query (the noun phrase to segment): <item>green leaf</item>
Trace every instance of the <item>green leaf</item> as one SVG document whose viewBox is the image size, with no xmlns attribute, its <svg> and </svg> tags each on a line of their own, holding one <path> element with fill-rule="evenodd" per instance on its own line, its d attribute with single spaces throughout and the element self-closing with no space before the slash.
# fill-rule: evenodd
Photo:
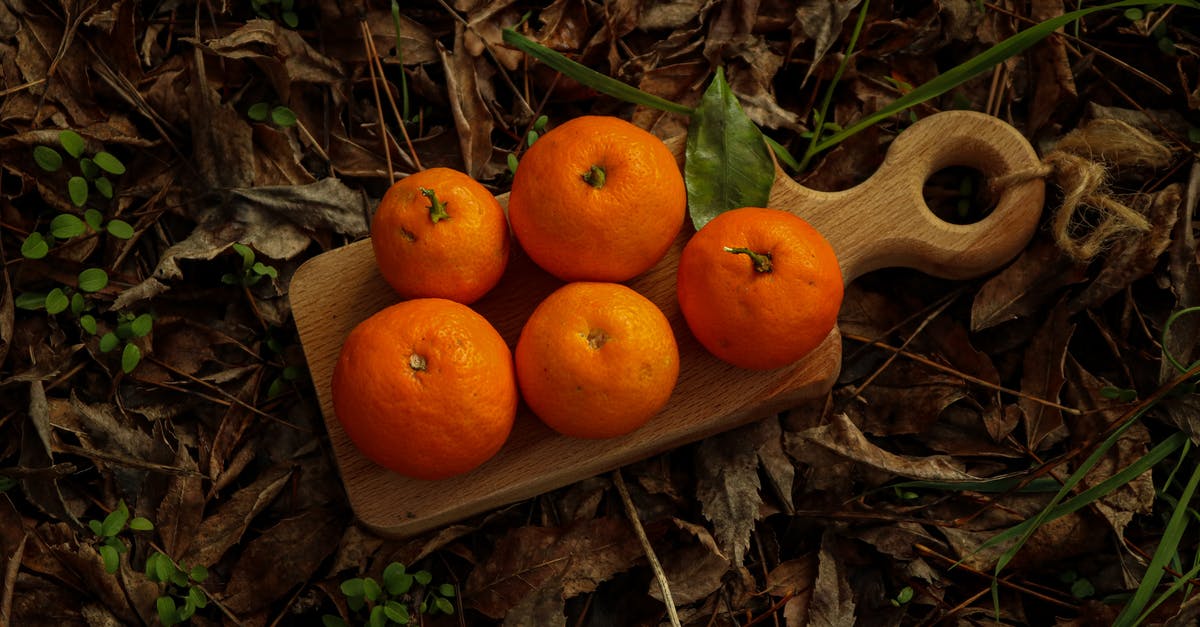
<svg viewBox="0 0 1200 627">
<path fill-rule="evenodd" d="M 90 208 L 84 211 L 84 220 L 91 229 L 98 232 L 101 228 L 103 220 L 103 215 L 99 210 Z"/>
<path fill-rule="evenodd" d="M 101 151 L 95 155 L 94 160 L 97 166 L 106 172 L 116 175 L 120 175 L 126 173 L 126 167 L 117 157 L 110 153 L 105 151 Z"/>
<path fill-rule="evenodd" d="M 29 234 L 23 242 L 20 250 L 23 257 L 30 259 L 39 259 L 43 258 L 48 254 L 49 248 L 49 244 L 41 233 L 34 231 Z"/>
<path fill-rule="evenodd" d="M 519 163 L 518 159 L 514 153 L 508 153 L 507 158 L 507 163 L 509 171 L 513 176 L 516 173 Z"/>
<path fill-rule="evenodd" d="M 129 525 L 130 529 L 137 531 L 149 531 L 154 529 L 153 523 L 145 517 L 136 517 L 130 520 Z"/>
<path fill-rule="evenodd" d="M 436 597 L 434 600 L 435 607 L 444 613 L 449 615 L 454 613 L 454 606 L 446 598 L 440 597 Z"/>
<path fill-rule="evenodd" d="M 131 330 L 134 337 L 144 337 L 151 332 L 153 325 L 153 316 L 147 313 L 143 313 L 136 317 L 131 324 Z"/>
<path fill-rule="evenodd" d="M 120 339 L 113 332 L 108 332 L 102 336 L 99 343 L 99 348 L 102 353 L 106 353 L 112 351 L 120 343 Z"/>
<path fill-rule="evenodd" d="M 362 598 L 364 595 L 364 581 L 360 578 L 352 578 L 342 582 L 340 588 L 343 594 L 351 598 Z"/>
<path fill-rule="evenodd" d="M 127 374 L 131 373 L 138 365 L 142 357 L 141 352 L 136 344 L 131 342 L 126 344 L 123 350 L 121 363 L 123 372 Z"/>
<path fill-rule="evenodd" d="M 69 305 L 69 299 L 61 288 L 55 288 L 47 294 L 45 301 L 45 307 L 48 314 L 58 314 L 67 309 Z"/>
<path fill-rule="evenodd" d="M 119 553 L 124 553 L 128 552 L 128 547 L 120 541 L 120 539 L 114 536 L 115 537 L 109 537 L 105 539 L 104 544 L 111 547 Z"/>
<path fill-rule="evenodd" d="M 102 524 L 100 520 L 93 519 L 88 521 L 88 525 L 92 532 L 97 536 L 102 536 Z"/>
<path fill-rule="evenodd" d="M 245 245 L 240 243 L 235 243 L 231 246 L 242 258 L 243 271 L 248 271 L 252 266 L 255 260 L 255 255 L 252 249 Z"/>
<path fill-rule="evenodd" d="M 533 125 L 533 130 L 539 132 L 539 133 L 544 132 L 548 124 L 548 115 L 540 115 L 535 121 Z"/>
<path fill-rule="evenodd" d="M 382 595 L 382 590 L 378 583 L 372 578 L 368 577 L 363 579 L 364 589 L 364 597 L 371 601 L 376 601 L 380 599 Z"/>
<path fill-rule="evenodd" d="M 536 142 L 539 137 L 539 132 L 532 130 L 526 135 L 526 140 L 527 146 L 532 146 Z"/>
<path fill-rule="evenodd" d="M 108 537 L 114 536 L 124 528 L 129 518 L 129 511 L 123 500 L 119 502 L 119 506 L 107 515 L 102 524 L 102 531 L 101 535 Z"/>
<path fill-rule="evenodd" d="M 284 392 L 286 385 L 282 378 L 274 378 L 271 382 L 268 388 L 267 395 L 267 399 L 272 399 L 278 396 Z"/>
<path fill-rule="evenodd" d="M 86 314 L 81 316 L 79 322 L 82 329 L 91 335 L 95 335 L 98 329 L 97 321 L 91 314 Z"/>
<path fill-rule="evenodd" d="M 373 607 L 369 615 L 368 623 L 369 627 L 386 627 L 387 617 L 383 605 L 378 605 Z"/>
<path fill-rule="evenodd" d="M 127 240 L 133 237 L 134 233 L 133 227 L 125 221 L 118 219 L 112 219 L 105 227 L 108 233 L 122 240 Z"/>
<path fill-rule="evenodd" d="M 685 106 L 645 92 L 580 64 L 551 49 L 536 43 L 507 27 L 502 34 L 504 42 L 541 61 L 553 69 L 562 73 L 584 85 L 606 94 L 628 102 L 678 114 L 690 115 L 693 111 Z"/>
<path fill-rule="evenodd" d="M 157 598 L 156 607 L 159 618 L 163 625 L 168 627 L 179 622 L 175 600 L 169 596 L 163 596 Z"/>
<path fill-rule="evenodd" d="M 272 266 L 269 266 L 260 262 L 255 262 L 252 266 L 251 270 L 256 274 L 260 276 L 266 276 L 272 278 L 277 278 L 278 274 L 276 269 Z"/>
<path fill-rule="evenodd" d="M 32 311 L 43 309 L 45 305 L 47 294 L 39 292 L 26 292 L 17 294 L 14 300 L 14 306 L 18 309 Z"/>
<path fill-rule="evenodd" d="M 1071 592 L 1074 597 L 1081 599 L 1085 599 L 1094 595 L 1096 591 L 1094 585 L 1086 578 L 1076 579 L 1071 586 Z"/>
<path fill-rule="evenodd" d="M 262 102 L 252 105 L 247 112 L 248 117 L 252 120 L 261 122 L 266 120 L 270 112 L 270 105 L 266 102 Z"/>
<path fill-rule="evenodd" d="M 406 573 L 404 564 L 397 562 L 392 562 L 383 570 L 382 577 L 384 587 L 390 595 L 397 595 L 408 591 L 400 589 L 401 579 Z"/>
<path fill-rule="evenodd" d="M 209 574 L 207 568 L 201 565 L 196 565 L 191 568 L 189 572 L 189 578 L 198 583 L 202 583 L 207 580 Z"/>
<path fill-rule="evenodd" d="M 419 584 L 423 586 L 428 585 L 432 580 L 432 576 L 430 572 L 425 570 L 421 570 L 414 574 L 416 580 Z"/>
<path fill-rule="evenodd" d="M 105 571 L 110 574 L 115 573 L 119 567 L 119 553 L 113 547 L 106 545 L 102 545 L 98 549 L 103 561 Z"/>
<path fill-rule="evenodd" d="M 92 180 L 100 176 L 101 171 L 95 163 L 93 159 L 84 157 L 79 163 L 81 171 L 85 179 Z"/>
<path fill-rule="evenodd" d="M 347 605 L 351 611 L 357 612 L 363 608 L 366 604 L 365 600 L 360 596 L 353 597 L 348 597 L 347 601 Z"/>
<path fill-rule="evenodd" d="M 281 16 L 285 24 L 289 27 L 294 29 L 298 27 L 299 23 L 299 19 L 297 14 L 292 11 L 284 11 Z"/>
<path fill-rule="evenodd" d="M 170 575 L 170 582 L 179 587 L 184 587 L 188 585 L 188 574 L 180 570 L 174 566 Z"/>
<path fill-rule="evenodd" d="M 452 584 L 444 583 L 438 586 L 437 590 L 440 595 L 446 597 L 454 597 L 456 592 L 455 593 L 455 588 Z"/>
<path fill-rule="evenodd" d="M 59 140 L 60 144 L 68 154 L 74 158 L 78 159 L 83 155 L 85 147 L 85 140 L 77 132 L 68 129 L 60 131 L 59 136 Z"/>
<path fill-rule="evenodd" d="M 187 597 L 189 601 L 197 607 L 205 607 L 207 603 L 207 598 L 201 589 L 196 586 L 189 586 Z"/>
<path fill-rule="evenodd" d="M 60 169 L 63 163 L 63 158 L 57 151 L 50 147 L 38 145 L 33 150 L 33 154 L 35 162 L 41 169 L 50 172 L 54 172 Z"/>
<path fill-rule="evenodd" d="M 296 114 L 290 109 L 284 106 L 276 106 L 271 111 L 271 120 L 276 125 L 283 128 L 294 126 L 297 122 Z"/>
<path fill-rule="evenodd" d="M 104 288 L 108 283 L 108 275 L 102 268 L 87 268 L 80 273 L 78 277 L 78 285 L 80 290 L 91 293 L 96 292 Z"/>
<path fill-rule="evenodd" d="M 990 70 L 995 66 L 1023 52 L 1060 28 L 1095 12 L 1147 4 L 1142 0 L 1126 0 L 1118 2 L 1084 8 L 1045 20 L 998 43 L 990 48 L 910 91 L 886 106 L 852 124 L 845 129 L 823 140 L 813 149 L 816 153 L 836 146 L 847 138 L 875 124 L 911 107 L 941 95 Z M 1174 0 L 1161 3 L 1200 9 L 1200 4 L 1193 0 Z"/>
<path fill-rule="evenodd" d="M 82 206 L 86 203 L 88 196 L 88 185 L 87 180 L 79 176 L 73 176 L 68 181 L 68 189 L 69 195 L 73 203 L 77 206 Z"/>
<path fill-rule="evenodd" d="M 72 214 L 62 213 L 53 218 L 50 223 L 50 232 L 55 238 L 62 239 L 68 239 L 83 234 L 86 229 L 84 222 L 78 217 Z"/>
<path fill-rule="evenodd" d="M 282 369 L 281 378 L 286 381 L 294 381 L 298 379 L 303 372 L 303 368 L 296 366 L 287 366 Z"/>
<path fill-rule="evenodd" d="M 195 614 L 196 607 L 191 598 L 185 598 L 183 607 L 179 609 L 178 615 L 181 622 L 187 620 Z"/>
<path fill-rule="evenodd" d="M 82 313 L 86 305 L 85 300 L 81 293 L 76 292 L 71 296 L 70 303 L 70 309 L 73 314 L 77 316 Z"/>
<path fill-rule="evenodd" d="M 393 600 L 389 600 L 384 606 L 385 613 L 388 619 L 398 624 L 404 625 L 409 624 L 411 617 L 407 606 Z"/>
<path fill-rule="evenodd" d="M 322 621 L 323 627 L 349 627 L 345 620 L 337 616 L 327 614 L 322 616 Z"/>
<path fill-rule="evenodd" d="M 747 117 L 725 80 L 723 70 L 720 67 L 694 112 L 689 126 L 686 149 L 685 178 L 689 210 L 694 226 L 698 230 L 719 213 L 740 207 L 765 207 L 774 181 L 774 166 L 761 132 Z"/>
<path fill-rule="evenodd" d="M 93 184 L 103 197 L 107 199 L 112 199 L 114 194 L 114 189 L 111 181 L 107 177 L 101 176 L 93 180 Z"/>
<path fill-rule="evenodd" d="M 901 604 L 905 604 L 911 601 L 914 596 L 914 590 L 909 586 L 904 586 L 899 592 L 896 597 L 896 600 Z"/>
</svg>

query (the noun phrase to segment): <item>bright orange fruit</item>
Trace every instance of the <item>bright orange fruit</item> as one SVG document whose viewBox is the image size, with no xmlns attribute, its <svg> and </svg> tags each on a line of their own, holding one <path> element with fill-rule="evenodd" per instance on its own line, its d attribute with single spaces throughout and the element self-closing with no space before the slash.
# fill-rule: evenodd
<svg viewBox="0 0 1200 627">
<path fill-rule="evenodd" d="M 385 308 L 356 326 L 345 340 L 332 378 L 332 396 L 335 414 L 349 438 L 367 458 L 398 473 L 420 479 L 440 479 L 468 472 L 496 454 L 509 436 L 517 408 L 517 390 L 511 350 L 487 320 L 463 304 L 444 299 L 414 299 Z"/>
<path fill-rule="evenodd" d="M 404 298 L 439 297 L 469 304 L 480 298 L 499 281 L 506 267 L 510 249 L 508 225 L 503 210 L 493 195 L 479 183 L 464 173 L 447 168 L 430 168 L 413 174 L 393 184 L 384 195 L 372 220 L 371 237 L 377 263 L 384 278 Z"/>
<path fill-rule="evenodd" d="M 681 310 L 692 333 L 710 353 L 727 362 L 748 369 L 773 369 L 795 362 L 822 343 L 836 323 L 844 288 L 838 261 L 831 246 L 818 231 L 801 218 L 786 211 L 766 208 L 742 208 L 718 214 L 693 236 L 682 251 L 677 277 L 677 294 Z"/>
<path fill-rule="evenodd" d="M 515 352 L 516 371 L 523 400 L 544 423 L 564 435 L 583 438 L 606 438 L 626 434 L 643 425 L 667 404 L 679 374 L 679 353 L 670 324 L 655 304 L 629 287 L 614 283 L 576 282 L 561 287 L 540 303 L 523 327 Z"/>
<path fill-rule="evenodd" d="M 647 270 L 662 258 L 683 225 L 687 193 L 675 157 L 660 139 L 635 125 L 615 117 L 585 116 L 568 121 L 540 137 L 522 156 L 515 175 L 508 204 L 509 218 L 516 238 L 535 263 L 564 281 L 625 281 Z"/>
</svg>

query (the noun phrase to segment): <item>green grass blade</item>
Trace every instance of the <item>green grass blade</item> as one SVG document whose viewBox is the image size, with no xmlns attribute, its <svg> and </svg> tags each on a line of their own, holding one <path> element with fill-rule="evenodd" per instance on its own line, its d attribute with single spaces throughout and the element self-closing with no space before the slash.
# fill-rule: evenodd
<svg viewBox="0 0 1200 627">
<path fill-rule="evenodd" d="M 810 143 L 804 154 L 798 170 L 806 169 L 813 156 L 819 152 L 817 148 L 821 135 L 823 135 L 827 120 L 827 115 L 837 86 L 851 58 L 859 36 L 863 28 L 870 4 L 869 0 L 863 0 L 858 17 L 845 52 L 827 88 L 823 99 L 820 105 L 819 114 L 811 136 Z"/>
<path fill-rule="evenodd" d="M 1176 552 L 1188 522 L 1187 510 L 1200 480 L 1200 466 L 1196 466 L 1171 516 L 1139 586 L 1133 596 L 1114 622 L 1115 626 L 1133 625 L 1139 622 L 1143 611 L 1149 603 L 1154 592 L 1165 573 L 1164 567 Z"/>
<path fill-rule="evenodd" d="M 815 146 L 814 153 L 832 148 L 849 137 L 908 108 L 936 97 L 989 70 L 996 65 L 1022 52 L 1051 34 L 1059 28 L 1093 13 L 1118 8 L 1151 4 L 1168 4 L 1200 9 L 1200 4 L 1192 0 L 1170 0 L 1166 2 L 1152 3 L 1136 0 L 1125 0 L 1118 2 L 1076 10 L 1047 20 L 1018 33 L 976 56 L 912 90 L 887 106 L 823 140 Z"/>
<path fill-rule="evenodd" d="M 541 61 L 550 67 L 588 87 L 625 101 L 673 113 L 691 115 L 692 109 L 683 105 L 650 94 L 582 65 L 551 49 L 530 40 L 510 28 L 505 28 L 502 33 L 504 42 Z"/>
<path fill-rule="evenodd" d="M 1193 568 L 1175 580 L 1169 588 L 1165 591 L 1151 604 L 1142 613 L 1134 624 L 1139 624 L 1144 623 L 1151 613 L 1156 609 L 1164 602 L 1176 593 L 1198 575 L 1200 575 L 1200 564 L 1195 564 Z"/>
</svg>

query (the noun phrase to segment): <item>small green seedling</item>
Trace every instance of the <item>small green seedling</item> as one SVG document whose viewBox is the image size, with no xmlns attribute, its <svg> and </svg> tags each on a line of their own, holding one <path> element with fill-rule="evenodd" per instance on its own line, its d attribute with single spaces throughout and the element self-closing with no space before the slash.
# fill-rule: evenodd
<svg viewBox="0 0 1200 627">
<path fill-rule="evenodd" d="M 1135 401 L 1137 397 L 1137 391 L 1133 389 L 1120 388 L 1115 386 L 1105 386 L 1099 390 L 1099 394 L 1104 398 L 1124 403 L 1129 403 Z"/>
<path fill-rule="evenodd" d="M 208 597 L 200 586 L 208 577 L 209 573 L 205 567 L 197 565 L 186 570 L 182 564 L 177 564 L 166 555 L 160 552 L 155 552 L 148 557 L 145 566 L 145 575 L 152 581 L 163 585 L 162 592 L 156 602 L 157 613 L 163 625 L 168 627 L 190 619 L 198 609 L 207 607 Z"/>
<path fill-rule="evenodd" d="M 89 520 L 88 525 L 99 543 L 98 550 L 103 561 L 106 572 L 115 573 L 119 567 L 119 558 L 121 554 L 128 552 L 128 548 L 117 536 L 127 528 L 136 531 L 148 531 L 153 529 L 153 524 L 147 519 L 143 517 L 130 518 L 130 512 L 122 499 L 116 509 L 111 512 L 102 520 Z"/>
<path fill-rule="evenodd" d="M 38 310 L 45 309 L 48 314 L 55 315 L 69 310 L 75 317 L 82 319 L 82 313 L 92 307 L 83 293 L 90 294 L 104 289 L 108 283 L 108 274 L 101 268 L 87 268 L 78 275 L 77 290 L 69 286 L 56 287 L 46 293 L 38 292 L 22 293 L 17 296 L 14 303 L 17 308 L 27 310 Z"/>
<path fill-rule="evenodd" d="M 542 115 L 537 118 L 525 137 L 526 147 L 532 147 L 533 145 L 545 131 L 548 124 L 548 116 Z M 519 164 L 519 160 L 515 153 L 510 153 L 507 157 L 507 162 L 510 173 L 514 177 Z"/>
<path fill-rule="evenodd" d="M 247 112 L 248 117 L 252 120 L 259 122 L 264 122 L 269 119 L 273 124 L 281 128 L 288 128 L 297 124 L 298 119 L 295 113 L 290 108 L 280 105 L 272 106 L 266 102 L 260 102 L 251 106 Z"/>
<path fill-rule="evenodd" d="M 900 607 L 909 603 L 914 597 L 914 590 L 909 586 L 905 586 L 899 591 L 895 597 L 890 600 L 891 604 L 896 607 Z"/>
<path fill-rule="evenodd" d="M 239 274 L 227 273 L 222 276 L 222 282 L 228 285 L 241 285 L 247 287 L 253 286 L 266 276 L 272 279 L 277 278 L 278 274 L 276 269 L 256 260 L 254 251 L 247 246 L 235 242 L 232 247 L 240 256 L 242 260 L 242 266 Z"/>
<path fill-rule="evenodd" d="M 1070 584 L 1071 595 L 1078 599 L 1086 599 L 1095 595 L 1096 591 L 1094 586 L 1090 580 L 1080 576 L 1075 570 L 1068 570 L 1059 574 L 1058 578 L 1061 583 Z"/>
<path fill-rule="evenodd" d="M 127 374 L 131 373 L 140 362 L 142 356 L 140 348 L 136 344 L 137 339 L 145 337 L 153 330 L 153 315 L 146 313 L 135 315 L 131 313 L 122 312 L 118 316 L 118 323 L 115 330 L 106 333 L 100 337 L 99 348 L 102 353 L 109 353 L 116 349 L 123 344 L 121 360 L 122 370 Z M 92 329 L 96 328 L 93 320 Z"/>
<path fill-rule="evenodd" d="M 424 569 L 410 574 L 402 563 L 393 562 L 384 569 L 382 586 L 371 577 L 353 578 L 343 581 L 340 588 L 347 599 L 347 606 L 356 615 L 367 614 L 365 625 L 372 627 L 382 627 L 393 624 L 407 625 L 413 622 L 413 615 L 418 613 L 432 615 L 439 613 L 454 614 L 454 605 L 448 599 L 455 596 L 455 587 L 449 584 L 432 585 L 432 575 Z M 322 620 L 324 627 L 349 627 L 349 623 L 340 617 L 331 615 L 323 615 Z M 419 585 L 421 594 L 413 594 L 414 584 Z"/>
</svg>

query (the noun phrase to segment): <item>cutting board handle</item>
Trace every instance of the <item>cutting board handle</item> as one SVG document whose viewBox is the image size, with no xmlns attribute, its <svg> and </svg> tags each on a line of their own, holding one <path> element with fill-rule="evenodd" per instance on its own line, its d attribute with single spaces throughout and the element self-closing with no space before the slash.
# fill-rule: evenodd
<svg viewBox="0 0 1200 627">
<path fill-rule="evenodd" d="M 1035 176 L 1009 185 L 1001 192 L 993 210 L 977 223 L 958 225 L 941 220 L 927 207 L 922 189 L 930 176 L 946 167 L 963 166 L 979 170 L 989 181 L 1039 170 L 1040 162 L 1032 146 L 1016 129 L 994 116 L 968 111 L 949 111 L 926 117 L 902 132 L 891 145 L 880 168 L 868 180 L 846 191 L 825 192 L 808 189 L 779 172 L 769 200 L 770 206 L 787 209 L 805 218 L 825 235 L 837 252 L 846 284 L 868 271 L 886 267 L 911 267 L 942 278 L 964 279 L 990 272 L 1017 255 L 1024 248 L 1037 228 L 1044 200 L 1044 181 Z M 887 208 L 864 213 L 860 207 Z"/>
</svg>

